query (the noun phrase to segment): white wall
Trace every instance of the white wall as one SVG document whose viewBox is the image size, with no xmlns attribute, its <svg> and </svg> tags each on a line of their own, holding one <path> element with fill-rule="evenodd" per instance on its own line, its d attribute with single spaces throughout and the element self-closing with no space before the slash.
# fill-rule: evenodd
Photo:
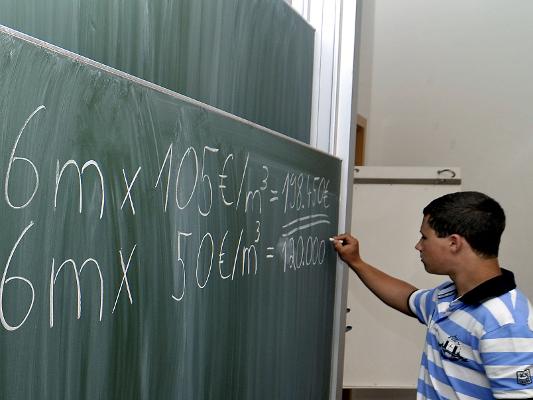
<svg viewBox="0 0 533 400">
<path fill-rule="evenodd" d="M 462 168 L 463 189 L 484 191 L 498 199 L 507 212 L 508 226 L 503 240 L 500 261 L 516 272 L 519 286 L 533 299 L 533 270 L 529 253 L 533 240 L 533 0 L 363 0 L 363 28 L 361 52 L 361 63 L 360 76 L 359 109 L 368 118 L 366 156 L 367 165 L 420 166 L 451 165 Z"/>
<path fill-rule="evenodd" d="M 361 5 L 361 25 L 360 42 L 358 70 L 359 76 L 357 91 L 357 113 L 367 118 L 370 113 L 370 107 L 372 92 L 372 80 L 373 72 L 372 68 L 373 62 L 374 40 L 375 8 L 375 0 L 362 0 Z"/>
</svg>

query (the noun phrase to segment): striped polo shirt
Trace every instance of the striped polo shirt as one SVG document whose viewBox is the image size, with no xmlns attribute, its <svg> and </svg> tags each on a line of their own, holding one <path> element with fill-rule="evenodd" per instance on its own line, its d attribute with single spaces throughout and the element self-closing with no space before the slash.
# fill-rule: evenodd
<svg viewBox="0 0 533 400">
<path fill-rule="evenodd" d="M 533 307 L 525 295 L 517 289 L 512 272 L 501 269 L 503 274 L 484 282 L 458 299 L 454 282 L 448 282 L 429 290 L 417 290 L 409 297 L 409 306 L 418 319 L 428 327 L 418 382 L 417 399 L 524 399 L 533 398 Z"/>
</svg>

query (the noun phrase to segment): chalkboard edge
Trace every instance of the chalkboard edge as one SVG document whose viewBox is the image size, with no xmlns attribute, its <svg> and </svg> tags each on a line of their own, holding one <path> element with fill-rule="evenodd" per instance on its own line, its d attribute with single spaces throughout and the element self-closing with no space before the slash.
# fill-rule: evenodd
<svg viewBox="0 0 533 400">
<path fill-rule="evenodd" d="M 315 148 L 310 145 L 258 124 L 189 97 L 122 71 L 98 62 L 86 57 L 62 48 L 11 28 L 4 25 L 0 24 L 0 32 L 26 42 L 43 48 L 47 50 L 73 60 L 73 61 L 88 65 L 96 69 L 117 77 L 131 81 L 139 85 L 172 97 L 178 100 L 183 101 L 211 112 L 218 114 L 223 117 L 228 118 L 265 132 L 284 140 L 295 144 L 303 146 L 314 152 L 325 155 L 342 162 L 340 158 L 325 151 Z"/>
<path fill-rule="evenodd" d="M 305 19 L 303 15 L 302 15 L 297 11 L 295 7 L 291 6 L 293 5 L 284 1 L 283 4 L 283 5 L 288 7 L 301 21 L 303 21 L 315 34 L 316 32 L 315 26 L 314 28 L 309 21 Z"/>
</svg>

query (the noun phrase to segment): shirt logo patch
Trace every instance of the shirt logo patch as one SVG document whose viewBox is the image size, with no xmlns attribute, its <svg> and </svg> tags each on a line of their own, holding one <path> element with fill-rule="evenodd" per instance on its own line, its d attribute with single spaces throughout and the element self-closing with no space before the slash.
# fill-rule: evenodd
<svg viewBox="0 0 533 400">
<path fill-rule="evenodd" d="M 457 336 L 449 336 L 444 343 L 439 343 L 441 354 L 445 357 L 454 361 L 469 361 L 461 355 L 462 343 L 458 340 Z"/>
<path fill-rule="evenodd" d="M 526 370 L 516 372 L 517 378 L 517 383 L 523 385 L 528 385 L 532 383 L 532 378 L 530 369 L 524 369 Z"/>
</svg>

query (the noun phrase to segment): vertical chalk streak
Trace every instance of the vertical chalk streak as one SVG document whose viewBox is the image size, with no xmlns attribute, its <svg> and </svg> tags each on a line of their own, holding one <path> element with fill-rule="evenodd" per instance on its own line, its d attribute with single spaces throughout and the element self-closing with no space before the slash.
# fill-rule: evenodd
<svg viewBox="0 0 533 400">
<path fill-rule="evenodd" d="M 248 152 L 246 160 L 242 177 L 240 187 L 238 196 L 236 204 L 236 209 L 238 209 L 239 204 L 243 186 L 244 181 L 247 170 L 247 166 L 249 158 L 249 154 Z"/>
</svg>

